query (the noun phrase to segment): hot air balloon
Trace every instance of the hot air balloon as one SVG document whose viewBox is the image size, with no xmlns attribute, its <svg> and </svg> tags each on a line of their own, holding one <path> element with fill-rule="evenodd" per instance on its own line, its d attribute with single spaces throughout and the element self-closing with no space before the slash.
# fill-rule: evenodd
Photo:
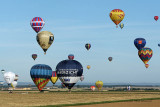
<svg viewBox="0 0 160 107">
<path fill-rule="evenodd" d="M 95 86 L 91 86 L 90 88 L 93 92 L 95 90 Z"/>
<path fill-rule="evenodd" d="M 87 69 L 90 69 L 90 65 L 87 65 Z"/>
<path fill-rule="evenodd" d="M 80 78 L 81 82 L 82 81 L 84 80 L 84 76 L 82 75 Z"/>
<path fill-rule="evenodd" d="M 74 55 L 73 54 L 69 54 L 68 57 L 69 60 L 73 60 L 74 59 Z"/>
<path fill-rule="evenodd" d="M 17 81 L 19 77 L 18 75 L 15 75 L 14 81 Z"/>
<path fill-rule="evenodd" d="M 56 72 L 57 71 L 52 71 L 51 81 L 54 85 L 57 81 L 58 79 Z"/>
<path fill-rule="evenodd" d="M 108 60 L 111 61 L 112 61 L 112 57 L 108 57 Z"/>
<path fill-rule="evenodd" d="M 80 79 L 83 73 L 83 68 L 81 64 L 79 64 L 81 63 L 75 60 L 64 60 L 60 62 L 59 62 L 56 67 L 56 71 L 57 75 L 61 82 L 65 84 L 65 85 L 69 90 L 70 92 L 71 90 L 71 89 Z"/>
<path fill-rule="evenodd" d="M 61 83 L 62 88 L 65 88 L 66 87 L 64 83 Z"/>
<path fill-rule="evenodd" d="M 115 9 L 110 12 L 110 17 L 113 22 L 117 25 L 116 27 L 118 27 L 118 25 L 124 18 L 125 14 L 121 9 Z"/>
<path fill-rule="evenodd" d="M 154 16 L 154 18 L 156 21 L 160 18 L 158 16 Z"/>
<path fill-rule="evenodd" d="M 91 47 L 91 44 L 87 43 L 86 45 L 85 43 L 85 47 L 88 51 Z"/>
<path fill-rule="evenodd" d="M 98 91 L 100 91 L 103 85 L 103 82 L 101 81 L 97 81 L 95 84 L 98 89 Z"/>
<path fill-rule="evenodd" d="M 157 45 L 160 47 L 160 44 Z"/>
<path fill-rule="evenodd" d="M 121 23 L 119 25 L 121 29 L 125 26 L 123 25 L 125 24 Z"/>
<path fill-rule="evenodd" d="M 148 68 L 149 66 L 149 64 L 145 64 L 145 67 Z"/>
<path fill-rule="evenodd" d="M 5 70 L 2 69 L 1 72 L 3 75 L 5 72 Z"/>
<path fill-rule="evenodd" d="M 51 32 L 45 31 L 41 31 L 43 32 L 39 32 L 37 35 L 37 41 L 38 43 L 41 47 L 45 53 L 46 54 L 47 49 L 50 47 L 54 40 L 54 36 Z"/>
<path fill-rule="evenodd" d="M 147 41 L 143 38 L 137 38 L 134 40 L 134 44 L 138 50 L 139 50 L 145 46 L 146 42 Z"/>
<path fill-rule="evenodd" d="M 37 58 L 37 54 L 32 54 L 32 58 L 35 60 Z"/>
<path fill-rule="evenodd" d="M 16 88 L 17 84 L 17 81 L 13 81 L 11 84 L 12 87 L 15 88 Z"/>
<path fill-rule="evenodd" d="M 138 54 L 140 58 L 144 63 L 144 64 L 148 64 L 147 63 L 151 58 L 153 53 L 152 49 L 145 47 L 141 49 L 138 51 Z"/>
<path fill-rule="evenodd" d="M 14 81 L 15 77 L 15 73 L 11 72 L 5 72 L 4 75 L 4 79 L 8 85 L 12 85 L 10 84 Z"/>
<path fill-rule="evenodd" d="M 30 74 L 33 81 L 38 88 L 40 92 L 45 86 L 46 86 L 50 79 L 52 75 L 52 70 L 50 66 L 43 64 L 37 64 L 33 66 L 32 67 L 30 71 Z"/>
<path fill-rule="evenodd" d="M 37 33 L 42 29 L 45 24 L 44 20 L 40 17 L 35 17 L 31 20 L 30 24 L 32 28 L 33 28 L 36 33 Z"/>
</svg>

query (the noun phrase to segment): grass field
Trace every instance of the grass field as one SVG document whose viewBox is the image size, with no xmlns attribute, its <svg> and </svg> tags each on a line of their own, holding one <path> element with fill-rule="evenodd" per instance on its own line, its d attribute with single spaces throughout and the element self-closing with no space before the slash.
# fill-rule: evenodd
<svg viewBox="0 0 160 107">
<path fill-rule="evenodd" d="M 87 103 L 90 104 L 94 103 L 97 104 L 98 102 L 103 103 L 111 102 L 122 101 L 126 100 L 131 101 L 134 99 L 143 99 L 147 98 L 156 99 L 160 99 L 160 92 L 106 92 L 96 92 L 86 91 L 79 92 L 81 91 L 74 92 L 68 93 L 70 92 L 66 92 L 50 91 L 52 92 L 46 91 L 42 92 L 36 91 L 14 91 L 13 93 L 9 94 L 8 91 L 0 91 L 0 107 L 14 107 L 33 106 L 44 106 L 50 105 L 75 104 L 81 105 L 81 103 L 83 104 Z M 47 106 L 49 107 L 51 106 Z"/>
</svg>

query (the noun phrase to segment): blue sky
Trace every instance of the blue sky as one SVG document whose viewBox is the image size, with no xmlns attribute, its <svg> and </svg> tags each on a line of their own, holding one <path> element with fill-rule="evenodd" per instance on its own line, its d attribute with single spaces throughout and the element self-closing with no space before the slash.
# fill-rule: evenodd
<svg viewBox="0 0 160 107">
<path fill-rule="evenodd" d="M 47 64 L 54 70 L 57 64 L 62 60 L 67 59 L 67 55 L 71 53 L 75 55 L 75 60 L 78 60 L 83 65 L 84 69 L 85 82 L 95 82 L 98 80 L 108 83 L 112 82 L 117 83 L 122 83 L 120 82 L 129 83 L 160 83 L 159 75 L 160 75 L 159 67 L 160 55 L 160 49 L 158 45 L 160 37 L 160 22 L 154 20 L 154 15 L 160 16 L 159 0 L 145 1 L 147 0 L 113 0 L 60 0 L 48 0 L 44 1 L 40 0 L 17 0 L 11 1 L 1 1 L 0 8 L 1 17 L 0 32 L 1 37 L 0 42 L 1 53 L 0 58 L 1 62 L 0 65 L 0 69 L 3 69 L 14 72 L 19 75 L 19 82 L 31 82 L 30 73 L 30 68 L 35 64 Z M 46 55 L 44 55 L 43 51 L 38 44 L 36 40 L 36 34 L 30 26 L 30 20 L 37 16 L 42 17 L 45 21 L 45 25 L 42 31 L 51 31 L 54 35 L 55 39 L 52 45 L 48 50 Z M 138 51 L 133 44 L 134 38 L 142 37 L 146 39 L 146 47 L 153 49 L 153 56 L 149 62 L 150 67 L 146 69 L 143 63 L 138 56 Z M 125 13 L 125 17 L 123 21 L 124 25 L 124 29 L 116 28 L 114 23 L 110 20 L 109 14 L 112 9 L 122 9 Z M 84 47 L 86 43 L 91 43 L 91 48 L 88 52 Z M 38 57 L 35 62 L 31 57 L 31 54 L 37 53 Z M 113 61 L 109 63 L 108 59 L 109 55 L 113 57 Z M 86 66 L 91 64 L 91 69 L 87 71 Z M 0 81 L 4 81 L 2 75 L 0 75 Z"/>
</svg>

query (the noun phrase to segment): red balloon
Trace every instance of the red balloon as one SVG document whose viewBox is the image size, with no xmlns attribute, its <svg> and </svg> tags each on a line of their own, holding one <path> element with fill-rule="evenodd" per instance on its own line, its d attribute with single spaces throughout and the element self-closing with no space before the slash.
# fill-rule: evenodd
<svg viewBox="0 0 160 107">
<path fill-rule="evenodd" d="M 160 18 L 158 16 L 154 16 L 154 18 L 156 21 Z"/>
</svg>

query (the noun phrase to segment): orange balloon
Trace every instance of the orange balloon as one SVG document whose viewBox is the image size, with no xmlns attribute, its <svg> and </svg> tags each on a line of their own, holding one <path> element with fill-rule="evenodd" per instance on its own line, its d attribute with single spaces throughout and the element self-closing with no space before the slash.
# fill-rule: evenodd
<svg viewBox="0 0 160 107">
<path fill-rule="evenodd" d="M 120 9 L 115 9 L 110 12 L 110 17 L 113 22 L 117 25 L 124 19 L 125 13 Z"/>
</svg>

